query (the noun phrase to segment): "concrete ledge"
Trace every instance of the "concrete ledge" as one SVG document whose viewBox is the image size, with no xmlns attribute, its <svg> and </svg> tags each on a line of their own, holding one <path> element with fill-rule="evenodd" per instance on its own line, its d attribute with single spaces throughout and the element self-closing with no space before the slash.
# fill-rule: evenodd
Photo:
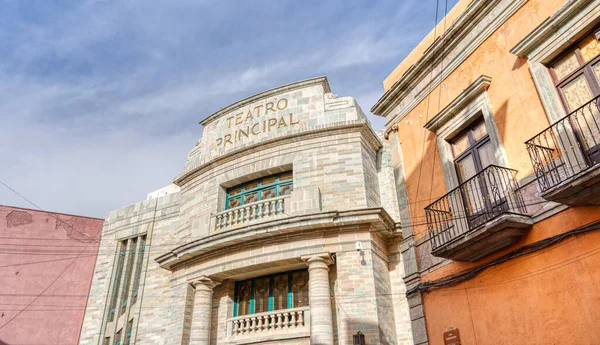
<svg viewBox="0 0 600 345">
<path fill-rule="evenodd" d="M 243 243 L 251 243 L 252 241 L 281 236 L 285 237 L 295 233 L 317 229 L 327 229 L 338 230 L 345 227 L 370 224 L 373 230 L 385 236 L 391 236 L 395 230 L 395 223 L 383 208 L 367 208 L 347 211 L 333 211 L 314 214 L 294 216 L 265 222 L 241 228 L 215 233 L 177 247 L 155 259 L 163 269 L 172 270 L 174 266 L 189 260 L 194 259 L 225 248 Z"/>
<path fill-rule="evenodd" d="M 585 171 L 567 179 L 559 184 L 541 193 L 541 197 L 547 200 L 553 201 L 572 206 L 575 205 L 600 205 L 600 163 L 586 170 Z"/>
<path fill-rule="evenodd" d="M 523 236 L 533 224 L 531 217 L 517 214 L 505 213 L 490 221 L 466 233 L 451 240 L 432 251 L 432 255 L 457 261 L 475 261 L 481 258 L 515 243 L 519 237 Z"/>
<path fill-rule="evenodd" d="M 276 333 L 267 335 L 253 334 L 247 336 L 226 338 L 226 344 L 230 345 L 253 344 L 275 341 L 287 340 L 301 338 L 307 338 L 307 341 L 310 336 L 310 329 L 308 326 L 308 330 L 304 330 L 295 332 L 288 329 L 283 330 L 281 333 Z"/>
</svg>

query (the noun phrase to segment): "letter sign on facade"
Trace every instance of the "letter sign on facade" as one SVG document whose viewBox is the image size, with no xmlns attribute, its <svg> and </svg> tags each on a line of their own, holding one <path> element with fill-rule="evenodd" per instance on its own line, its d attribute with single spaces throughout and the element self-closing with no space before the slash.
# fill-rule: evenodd
<svg viewBox="0 0 600 345">
<path fill-rule="evenodd" d="M 461 345 L 459 330 L 455 328 L 453 328 L 443 333 L 444 343 L 444 345 Z"/>
</svg>

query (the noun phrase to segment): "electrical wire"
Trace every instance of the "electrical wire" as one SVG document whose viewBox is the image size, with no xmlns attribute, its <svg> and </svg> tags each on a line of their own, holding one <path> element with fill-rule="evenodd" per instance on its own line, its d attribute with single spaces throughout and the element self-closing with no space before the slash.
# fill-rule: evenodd
<svg viewBox="0 0 600 345">
<path fill-rule="evenodd" d="M 79 231 L 79 230 L 74 229 L 72 225 L 68 224 L 62 220 L 56 215 L 53 213 L 48 212 L 43 210 L 43 209 L 20 193 L 2 181 L 0 179 L 0 184 L 1 184 L 8 189 L 23 199 L 27 202 L 35 207 L 39 210 L 54 218 L 64 226 L 69 226 L 70 229 L 79 233 L 85 237 L 89 240 L 94 241 L 90 236 L 89 238 L 89 235 Z M 98 240 L 94 240 L 97 242 L 99 242 Z"/>
<path fill-rule="evenodd" d="M 562 241 L 566 238 L 575 235 L 597 230 L 600 229 L 600 220 L 590 225 L 553 236 L 536 242 L 525 245 L 489 262 L 451 276 L 432 281 L 423 282 L 412 288 L 407 291 L 407 295 L 411 295 L 418 292 L 427 292 L 433 289 L 456 285 L 462 282 L 469 280 L 478 275 L 486 269 L 504 262 L 526 255 L 530 254 L 553 245 L 554 244 Z M 599 248 L 593 249 L 598 250 Z"/>
</svg>

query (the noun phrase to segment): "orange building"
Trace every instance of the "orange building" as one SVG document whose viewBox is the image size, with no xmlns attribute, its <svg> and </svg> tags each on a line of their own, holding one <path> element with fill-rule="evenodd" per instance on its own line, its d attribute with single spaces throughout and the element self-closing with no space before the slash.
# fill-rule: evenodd
<svg viewBox="0 0 600 345">
<path fill-rule="evenodd" d="M 386 136 L 392 147 L 398 199 L 401 208 L 403 240 L 401 245 L 414 342 L 420 344 L 496 345 L 501 344 L 600 344 L 600 230 L 600 132 L 600 0 L 461 0 L 431 32 L 384 81 L 385 93 L 371 111 L 386 118 Z"/>
</svg>

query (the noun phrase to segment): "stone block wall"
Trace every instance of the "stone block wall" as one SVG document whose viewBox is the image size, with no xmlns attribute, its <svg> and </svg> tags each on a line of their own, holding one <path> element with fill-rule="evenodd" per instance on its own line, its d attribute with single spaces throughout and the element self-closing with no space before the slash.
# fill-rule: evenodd
<svg viewBox="0 0 600 345">
<path fill-rule="evenodd" d="M 80 344 L 85 345 L 92 345 L 101 344 L 100 340 L 106 330 L 101 327 L 108 312 L 107 307 L 111 297 L 110 286 L 115 270 L 115 260 L 118 254 L 117 250 L 119 241 L 125 238 L 147 234 L 147 249 L 143 261 L 143 274 L 141 275 L 139 296 L 136 304 L 137 310 L 134 319 L 133 335 L 138 334 L 137 342 L 151 345 L 162 344 L 166 336 L 165 317 L 169 312 L 171 289 L 169 282 L 170 273 L 160 268 L 152 258 L 156 257 L 167 247 L 176 245 L 176 238 L 169 235 L 176 228 L 177 218 L 179 211 L 179 192 L 155 199 L 143 201 L 108 213 L 102 229 L 102 237 L 100 246 L 114 255 L 99 255 L 97 260 L 81 333 Z M 185 303 L 185 296 L 177 303 Z M 145 308 L 139 308 L 143 304 Z"/>
<path fill-rule="evenodd" d="M 338 338 L 339 344 L 352 344 L 352 336 L 360 330 L 365 336 L 367 344 L 380 344 L 382 340 L 379 333 L 377 304 L 375 294 L 375 281 L 373 268 L 372 251 L 365 245 L 369 243 L 368 234 L 363 234 L 356 237 L 362 237 L 364 250 L 362 254 L 355 251 L 336 253 L 336 261 L 337 279 L 335 283 L 334 295 L 336 307 Z"/>
<path fill-rule="evenodd" d="M 191 152 L 183 174 L 175 179 L 182 191 L 125 207 L 109 214 L 103 232 L 103 246 L 115 248 L 120 239 L 147 233 L 149 249 L 145 261 L 141 295 L 133 329 L 135 343 L 147 345 L 185 345 L 197 335 L 193 328 L 195 291 L 189 280 L 203 276 L 223 282 L 213 289 L 210 340 L 214 344 L 226 343 L 227 319 L 233 316 L 234 280 L 308 267 L 301 256 L 327 252 L 335 254 L 336 263 L 330 269 L 335 344 L 351 344 L 353 334 L 361 330 L 367 337 L 367 344 L 409 344 L 397 341 L 406 330 L 394 330 L 405 318 L 397 316 L 403 311 L 394 307 L 402 297 L 392 297 L 398 292 L 393 285 L 401 272 L 388 273 L 388 260 L 385 241 L 373 237 L 374 223 L 391 231 L 387 216 L 375 209 L 382 206 L 399 222 L 390 155 L 369 125 L 362 111 L 352 97 L 339 97 L 330 93 L 326 81 L 298 89 L 283 87 L 282 92 L 244 103 L 236 109 L 228 107 L 205 120 L 203 138 Z M 272 222 L 277 225 L 244 226 L 220 232 L 210 227 L 212 215 L 224 210 L 225 189 L 253 179 L 290 170 L 294 173 L 294 191 L 298 192 L 294 212 Z M 287 107 L 269 116 L 282 119 L 290 113 L 298 115 L 298 123 L 239 140 L 226 147 L 217 147 L 218 139 L 231 131 L 239 111 L 245 112 L 267 102 L 275 103 L 284 97 Z M 98 327 L 102 323 L 114 258 L 99 259 L 81 344 L 98 345 Z M 268 342 L 274 344 L 309 344 L 307 339 Z M 362 253 L 355 252 L 355 241 L 361 241 L 364 249 Z M 349 217 L 336 212 L 361 210 Z M 164 257 L 173 258 L 172 264 L 158 265 L 168 261 Z M 336 226 L 339 217 L 347 217 Z M 274 230 L 261 234 L 269 226 Z"/>
</svg>

